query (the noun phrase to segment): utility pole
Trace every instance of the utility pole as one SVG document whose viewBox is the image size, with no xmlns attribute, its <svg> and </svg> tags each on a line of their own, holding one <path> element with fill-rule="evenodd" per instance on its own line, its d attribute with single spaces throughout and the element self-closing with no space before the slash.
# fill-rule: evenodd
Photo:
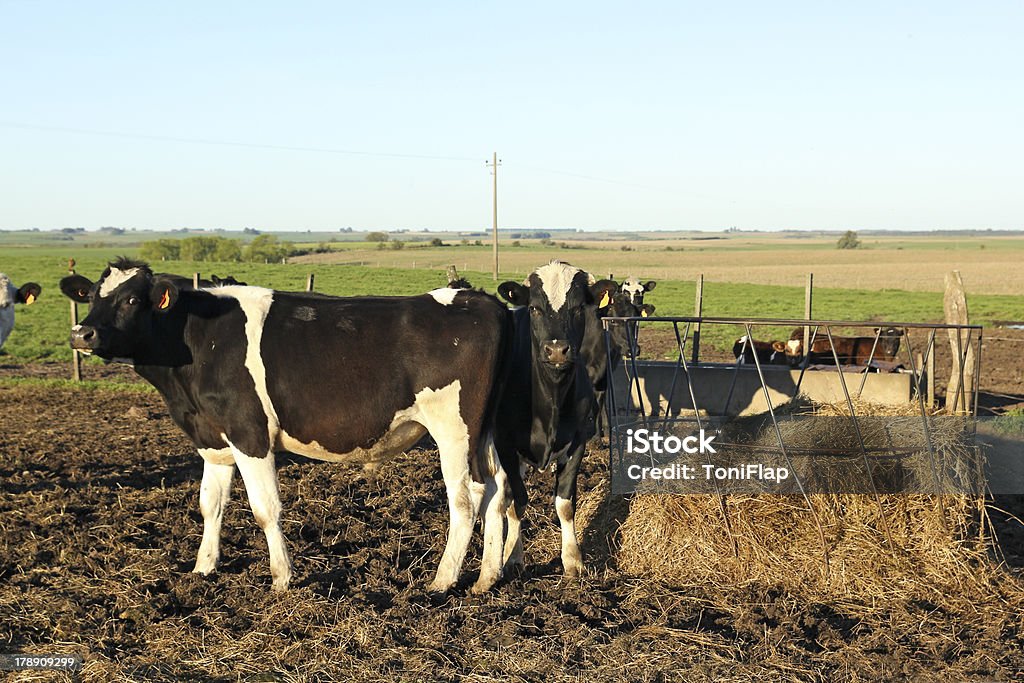
<svg viewBox="0 0 1024 683">
<path fill-rule="evenodd" d="M 495 151 L 491 162 L 485 162 L 487 166 L 492 167 L 493 183 L 493 232 L 492 236 L 493 244 L 493 277 L 494 281 L 498 281 L 498 199 L 497 190 L 498 174 L 497 170 L 500 162 Z"/>
</svg>

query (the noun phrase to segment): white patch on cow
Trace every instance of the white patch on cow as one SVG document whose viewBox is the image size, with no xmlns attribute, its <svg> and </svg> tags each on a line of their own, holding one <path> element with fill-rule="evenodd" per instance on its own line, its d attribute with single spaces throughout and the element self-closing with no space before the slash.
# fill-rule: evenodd
<svg viewBox="0 0 1024 683">
<path fill-rule="evenodd" d="M 635 302 L 638 295 L 642 295 L 645 290 L 644 284 L 636 278 L 632 276 L 621 285 L 621 290 L 629 296 L 630 300 Z"/>
<path fill-rule="evenodd" d="M 261 353 L 261 340 L 265 321 L 273 301 L 273 290 L 258 287 L 231 285 L 205 290 L 210 294 L 224 298 L 233 298 L 237 300 L 245 316 L 246 351 L 244 364 L 252 377 L 257 395 L 264 409 L 267 420 L 268 435 L 271 445 L 277 441 L 279 426 L 279 419 L 268 393 L 265 365 Z"/>
<path fill-rule="evenodd" d="M 786 353 L 789 355 L 799 355 L 802 345 L 802 340 L 788 340 L 786 343 Z"/>
<path fill-rule="evenodd" d="M 17 288 L 11 283 L 9 278 L 6 274 L 0 273 L 0 308 L 13 305 L 17 298 Z"/>
<path fill-rule="evenodd" d="M 198 448 L 197 451 L 204 461 L 208 463 L 223 465 L 234 464 L 234 457 L 230 448 L 224 448 L 220 449 L 212 448 Z"/>
<path fill-rule="evenodd" d="M 540 278 L 543 289 L 553 310 L 558 311 L 564 306 L 574 278 L 581 269 L 553 259 L 549 264 L 536 269 L 535 274 Z"/>
<path fill-rule="evenodd" d="M 481 453 L 484 457 L 484 489 L 479 505 L 479 513 L 483 519 L 484 546 L 479 577 L 471 590 L 475 593 L 482 593 L 487 591 L 501 578 L 503 561 L 503 540 L 505 516 L 507 506 L 508 484 L 507 477 L 501 466 L 492 435 L 488 433 L 483 440 Z"/>
<path fill-rule="evenodd" d="M 266 454 L 246 454 L 232 444 L 224 433 L 220 434 L 232 451 L 236 465 L 243 479 L 251 510 L 257 523 L 263 530 L 267 541 L 272 577 L 272 588 L 277 591 L 286 590 L 291 579 L 291 566 L 284 537 L 280 525 L 280 518 L 282 510 L 273 448 Z"/>
<path fill-rule="evenodd" d="M 17 289 L 10 281 L 7 275 L 0 273 L 0 348 L 2 348 L 6 340 L 13 330 L 15 317 L 14 303 L 17 299 Z"/>
<path fill-rule="evenodd" d="M 0 307 L 0 348 L 2 348 L 6 340 L 11 333 L 14 326 L 15 313 L 13 305 Z"/>
<path fill-rule="evenodd" d="M 224 510 L 230 498 L 231 486 L 235 468 L 233 456 L 230 449 L 198 449 L 205 460 L 199 500 L 204 523 L 202 540 L 193 572 L 206 575 L 214 571 L 219 560 L 220 546 L 220 536 Z M 205 453 L 226 453 L 227 462 L 222 463 L 215 462 Z"/>
<path fill-rule="evenodd" d="M 99 296 L 102 298 L 108 296 L 128 280 L 139 272 L 139 268 L 131 268 L 123 271 L 117 268 L 111 267 L 110 272 L 103 280 L 99 289 Z"/>
<path fill-rule="evenodd" d="M 456 295 L 463 289 L 455 289 L 448 287 L 442 287 L 428 292 L 428 294 L 441 304 L 447 306 L 452 305 Z"/>
</svg>

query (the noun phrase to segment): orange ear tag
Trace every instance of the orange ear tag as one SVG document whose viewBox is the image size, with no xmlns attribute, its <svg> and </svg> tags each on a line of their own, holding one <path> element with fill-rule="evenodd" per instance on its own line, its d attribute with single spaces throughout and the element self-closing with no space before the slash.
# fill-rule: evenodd
<svg viewBox="0 0 1024 683">
<path fill-rule="evenodd" d="M 168 290 L 164 290 L 162 297 L 157 307 L 162 310 L 168 308 L 170 303 L 170 299 Z"/>
<path fill-rule="evenodd" d="M 610 302 L 610 298 L 607 289 L 603 294 L 602 298 L 598 306 L 599 308 L 603 308 L 607 306 Z"/>
</svg>

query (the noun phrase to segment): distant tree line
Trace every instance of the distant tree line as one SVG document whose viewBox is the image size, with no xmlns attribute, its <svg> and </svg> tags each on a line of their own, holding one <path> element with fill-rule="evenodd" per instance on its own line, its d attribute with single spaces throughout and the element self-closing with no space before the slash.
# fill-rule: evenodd
<svg viewBox="0 0 1024 683">
<path fill-rule="evenodd" d="M 179 239 L 161 239 L 145 242 L 140 245 L 140 256 L 150 261 L 174 260 L 204 262 L 278 262 L 290 256 L 300 253 L 291 242 L 279 240 L 275 235 L 259 235 L 246 245 L 239 240 L 213 236 L 196 236 Z"/>
</svg>

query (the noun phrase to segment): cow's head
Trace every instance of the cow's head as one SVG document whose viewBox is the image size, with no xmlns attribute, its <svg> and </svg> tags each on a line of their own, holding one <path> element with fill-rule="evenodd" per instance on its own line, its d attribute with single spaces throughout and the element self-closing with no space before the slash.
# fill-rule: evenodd
<svg viewBox="0 0 1024 683">
<path fill-rule="evenodd" d="M 593 313 L 595 304 L 600 303 L 591 287 L 596 284 L 588 273 L 567 263 L 555 260 L 537 269 L 523 283 L 505 282 L 498 287 L 499 294 L 514 306 L 528 306 L 533 359 L 535 366 L 545 367 L 548 372 L 561 373 L 567 372 L 575 365 L 588 323 L 586 318 Z"/>
<path fill-rule="evenodd" d="M 632 303 L 638 306 L 643 305 L 645 293 L 654 289 L 656 285 L 655 281 L 640 282 L 636 277 L 630 277 L 622 284 L 621 291 L 629 296 Z"/>
<path fill-rule="evenodd" d="M 626 358 L 638 357 L 640 349 L 638 342 L 638 328 L 634 322 L 630 331 L 628 322 L 620 321 L 607 321 L 609 339 L 614 351 L 618 351 Z M 649 317 L 655 312 L 655 306 L 648 304 L 637 305 L 632 302 L 629 295 L 620 291 L 611 296 L 608 304 L 605 308 L 597 310 L 601 317 L 608 318 Z"/>
<path fill-rule="evenodd" d="M 76 302 L 89 304 L 89 313 L 81 323 L 72 328 L 69 345 L 74 349 L 93 354 L 105 359 L 122 358 L 134 358 L 138 350 L 147 343 L 151 334 L 153 316 L 165 315 L 173 309 L 180 290 L 171 279 L 155 278 L 147 264 L 122 258 L 109 264 L 98 281 L 94 283 L 80 274 L 62 278 L 60 285 L 63 293 Z"/>
<path fill-rule="evenodd" d="M 878 348 L 882 356 L 891 359 L 896 359 L 904 332 L 902 329 L 890 327 L 883 329 L 875 328 L 874 332 L 879 335 L 878 344 Z"/>
<path fill-rule="evenodd" d="M 16 303 L 21 303 L 27 305 L 31 305 L 41 295 L 41 287 L 39 284 L 30 282 L 23 285 L 17 291 L 15 298 Z"/>
<path fill-rule="evenodd" d="M 0 307 L 6 307 L 18 303 L 27 305 L 31 305 L 38 298 L 41 293 L 41 285 L 31 282 L 23 285 L 19 288 L 12 284 L 7 276 L 0 272 Z"/>
</svg>

